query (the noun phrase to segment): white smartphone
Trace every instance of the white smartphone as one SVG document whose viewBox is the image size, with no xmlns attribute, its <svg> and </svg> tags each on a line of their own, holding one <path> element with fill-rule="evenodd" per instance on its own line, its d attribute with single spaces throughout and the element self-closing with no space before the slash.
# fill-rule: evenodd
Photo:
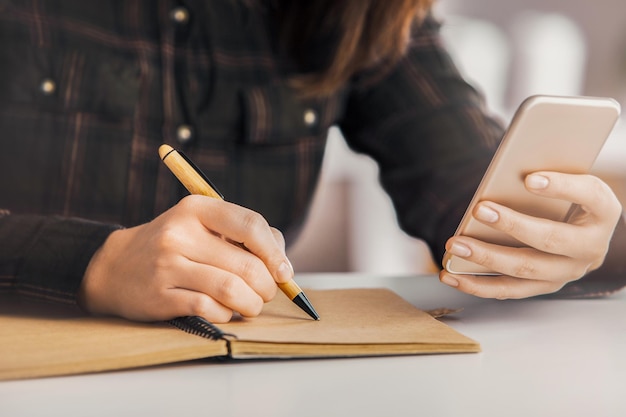
<svg viewBox="0 0 626 417">
<path fill-rule="evenodd" d="M 480 240 L 505 246 L 522 247 L 522 243 L 505 234 L 480 223 L 472 215 L 473 206 L 483 200 L 493 201 L 529 215 L 564 222 L 571 206 L 570 202 L 538 196 L 525 190 L 524 177 L 531 172 L 545 170 L 576 174 L 588 173 L 596 158 L 619 118 L 620 104 L 610 98 L 586 97 L 531 96 L 522 103 L 513 118 L 454 235 L 470 236 Z M 442 262 L 444 268 L 452 274 L 498 275 L 484 267 L 446 252 Z"/>
</svg>

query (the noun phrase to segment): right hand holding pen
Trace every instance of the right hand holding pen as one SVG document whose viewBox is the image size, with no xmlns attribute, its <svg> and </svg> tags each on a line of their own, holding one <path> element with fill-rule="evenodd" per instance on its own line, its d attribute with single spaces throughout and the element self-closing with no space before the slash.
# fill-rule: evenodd
<svg viewBox="0 0 626 417">
<path fill-rule="evenodd" d="M 293 278 L 293 270 L 286 256 L 283 236 L 278 230 L 271 227 L 260 214 L 235 204 L 204 196 L 191 195 L 184 198 L 175 206 L 149 223 L 113 232 L 93 257 L 86 271 L 79 294 L 79 303 L 88 311 L 95 314 L 118 315 L 129 319 L 142 321 L 165 320 L 180 316 L 197 315 L 216 323 L 230 321 L 234 310 L 245 316 L 257 316 L 265 303 L 276 295 L 276 282 L 285 282 Z M 241 242 L 245 248 L 233 244 L 228 241 Z"/>
</svg>

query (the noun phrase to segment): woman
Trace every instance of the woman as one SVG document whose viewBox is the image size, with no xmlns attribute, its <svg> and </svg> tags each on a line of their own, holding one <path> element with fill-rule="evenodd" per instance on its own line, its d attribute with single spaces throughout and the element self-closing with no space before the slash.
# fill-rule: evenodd
<svg viewBox="0 0 626 417">
<path fill-rule="evenodd" d="M 596 177 L 544 172 L 526 178 L 529 191 L 578 203 L 584 208 L 568 225 L 525 217 L 493 202 L 483 202 L 476 213 L 478 219 L 532 244 L 530 250 L 496 247 L 465 237 L 450 238 L 503 133 L 500 125 L 487 114 L 480 96 L 459 75 L 439 41 L 437 23 L 429 16 L 430 0 L 262 1 L 227 0 L 175 2 L 142 0 L 89 3 L 67 0 L 51 4 L 6 2 L 1 16 L 0 123 L 3 127 L 0 190 L 5 215 L 0 218 L 0 280 L 7 291 L 81 305 L 88 313 L 117 315 L 136 320 L 158 320 L 196 314 L 215 322 L 229 321 L 234 311 L 253 317 L 276 292 L 276 283 L 292 279 L 293 271 L 285 253 L 285 238 L 290 243 L 304 219 L 319 174 L 328 127 L 337 124 L 353 149 L 371 155 L 380 165 L 382 185 L 392 198 L 403 229 L 427 242 L 438 262 L 444 249 L 498 270 L 503 276 L 486 278 L 440 273 L 440 281 L 477 296 L 507 298 L 551 293 L 589 273 L 564 290 L 575 295 L 618 289 L 626 277 L 619 245 L 608 246 L 622 209 L 611 190 Z M 156 157 L 157 148 L 163 141 L 184 150 L 232 202 L 186 195 L 183 189 Z M 228 242 L 242 242 L 248 251 Z"/>
</svg>

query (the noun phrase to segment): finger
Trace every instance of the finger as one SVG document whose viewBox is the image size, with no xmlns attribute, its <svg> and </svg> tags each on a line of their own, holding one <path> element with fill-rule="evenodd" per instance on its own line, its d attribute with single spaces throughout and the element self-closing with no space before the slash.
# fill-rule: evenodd
<svg viewBox="0 0 626 417">
<path fill-rule="evenodd" d="M 273 233 L 274 238 L 279 246 L 284 252 L 286 247 L 286 243 L 283 234 L 277 229 L 273 227 L 271 227 L 272 235 Z"/>
<path fill-rule="evenodd" d="M 584 225 L 572 224 L 534 217 L 523 214 L 501 205 L 491 202 L 481 202 L 474 208 L 473 215 L 477 220 L 511 236 L 520 242 L 544 252 L 575 258 L 596 258 L 606 252 L 608 243 L 605 228 L 599 227 L 582 227 Z M 581 241 L 588 242 L 590 245 L 580 245 Z"/>
<path fill-rule="evenodd" d="M 232 310 L 224 306 L 206 294 L 181 288 L 169 288 L 151 297 L 146 297 L 142 299 L 142 303 L 133 303 L 129 308 L 127 304 L 120 307 L 119 315 L 131 320 L 140 321 L 152 321 L 169 320 L 177 317 L 194 315 L 203 317 L 209 321 L 222 323 L 230 320 L 233 314 Z"/>
<path fill-rule="evenodd" d="M 485 267 L 500 274 L 527 280 L 542 280 L 554 282 L 564 282 L 583 276 L 589 268 L 589 262 L 574 259 L 564 256 L 547 253 L 528 247 L 509 247 L 486 243 L 469 237 L 459 236 L 450 239 L 446 244 L 446 250 L 455 255 Z"/>
<path fill-rule="evenodd" d="M 205 227 L 235 241 L 240 242 L 251 252 L 264 262 L 276 282 L 286 282 L 293 278 L 293 271 L 287 259 L 284 249 L 278 244 L 268 223 L 260 214 L 232 203 L 200 196 L 188 196 L 202 199 L 194 206 L 197 215 Z"/>
<path fill-rule="evenodd" d="M 237 245 L 232 244 L 202 228 L 197 228 L 189 231 L 179 238 L 181 252 L 190 261 L 206 265 L 210 265 L 222 270 L 227 271 L 240 277 L 265 301 L 269 301 L 275 296 L 277 289 L 274 279 L 264 263 L 253 254 Z"/>
<path fill-rule="evenodd" d="M 176 279 L 173 284 L 178 288 L 203 293 L 209 296 L 222 305 L 230 309 L 238 312 L 245 316 L 256 316 L 261 312 L 264 301 L 240 276 L 213 266 L 190 262 L 181 273 L 177 275 Z"/>
<path fill-rule="evenodd" d="M 284 236 L 278 229 L 272 227 L 272 232 L 277 243 L 282 249 L 284 251 L 286 251 L 286 244 Z M 289 259 L 287 258 L 286 257 L 286 262 L 290 271 L 288 275 L 290 274 L 293 278 L 294 272 L 294 270 L 292 265 Z"/>
<path fill-rule="evenodd" d="M 547 294 L 555 292 L 562 288 L 563 284 L 549 281 L 520 279 L 504 275 L 496 276 L 480 276 L 460 275 L 450 274 L 444 270 L 440 274 L 440 281 L 461 291 L 469 294 L 484 298 L 493 298 L 502 300 L 507 299 L 520 299 L 543 294 Z"/>
<path fill-rule="evenodd" d="M 528 190 L 536 194 L 572 202 L 581 206 L 596 219 L 604 219 L 609 223 L 617 220 L 622 212 L 621 205 L 615 194 L 606 183 L 594 176 L 590 175 L 568 174 L 552 172 L 537 172 L 527 176 L 524 181 Z"/>
<path fill-rule="evenodd" d="M 169 320 L 177 317 L 190 316 L 200 316 L 213 323 L 225 323 L 231 320 L 233 314 L 233 310 L 224 306 L 208 295 L 203 293 L 180 288 L 168 289 L 167 301 L 158 314 L 161 316 L 160 320 Z"/>
<path fill-rule="evenodd" d="M 264 263 L 257 256 L 238 246 L 231 245 L 223 249 L 223 255 L 214 261 L 214 266 L 238 276 L 266 302 L 272 300 L 276 294 L 277 288 L 276 282 Z"/>
</svg>

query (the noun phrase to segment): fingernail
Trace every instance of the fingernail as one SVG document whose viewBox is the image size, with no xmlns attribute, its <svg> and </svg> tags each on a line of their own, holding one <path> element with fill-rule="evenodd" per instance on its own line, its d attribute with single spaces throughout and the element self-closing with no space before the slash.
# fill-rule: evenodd
<svg viewBox="0 0 626 417">
<path fill-rule="evenodd" d="M 491 223 L 495 223 L 499 218 L 499 214 L 494 210 L 489 207 L 483 205 L 479 205 L 477 209 L 475 216 L 476 218 L 485 222 Z"/>
<path fill-rule="evenodd" d="M 459 281 L 454 278 L 448 275 L 443 275 L 441 279 L 442 282 L 447 285 L 453 287 L 458 287 L 459 285 Z"/>
<path fill-rule="evenodd" d="M 288 262 L 283 262 L 279 267 L 277 273 L 279 281 L 280 282 L 285 282 L 289 281 L 293 278 L 294 274 L 294 272 L 291 266 Z"/>
<path fill-rule="evenodd" d="M 546 177 L 541 175 L 533 174 L 529 175 L 526 179 L 526 184 L 529 188 L 534 189 L 544 189 L 548 187 L 549 183 L 549 179 Z"/>
<path fill-rule="evenodd" d="M 469 257 L 471 254 L 471 250 L 467 245 L 456 242 L 450 246 L 449 251 L 451 253 L 454 255 L 461 257 Z"/>
</svg>

